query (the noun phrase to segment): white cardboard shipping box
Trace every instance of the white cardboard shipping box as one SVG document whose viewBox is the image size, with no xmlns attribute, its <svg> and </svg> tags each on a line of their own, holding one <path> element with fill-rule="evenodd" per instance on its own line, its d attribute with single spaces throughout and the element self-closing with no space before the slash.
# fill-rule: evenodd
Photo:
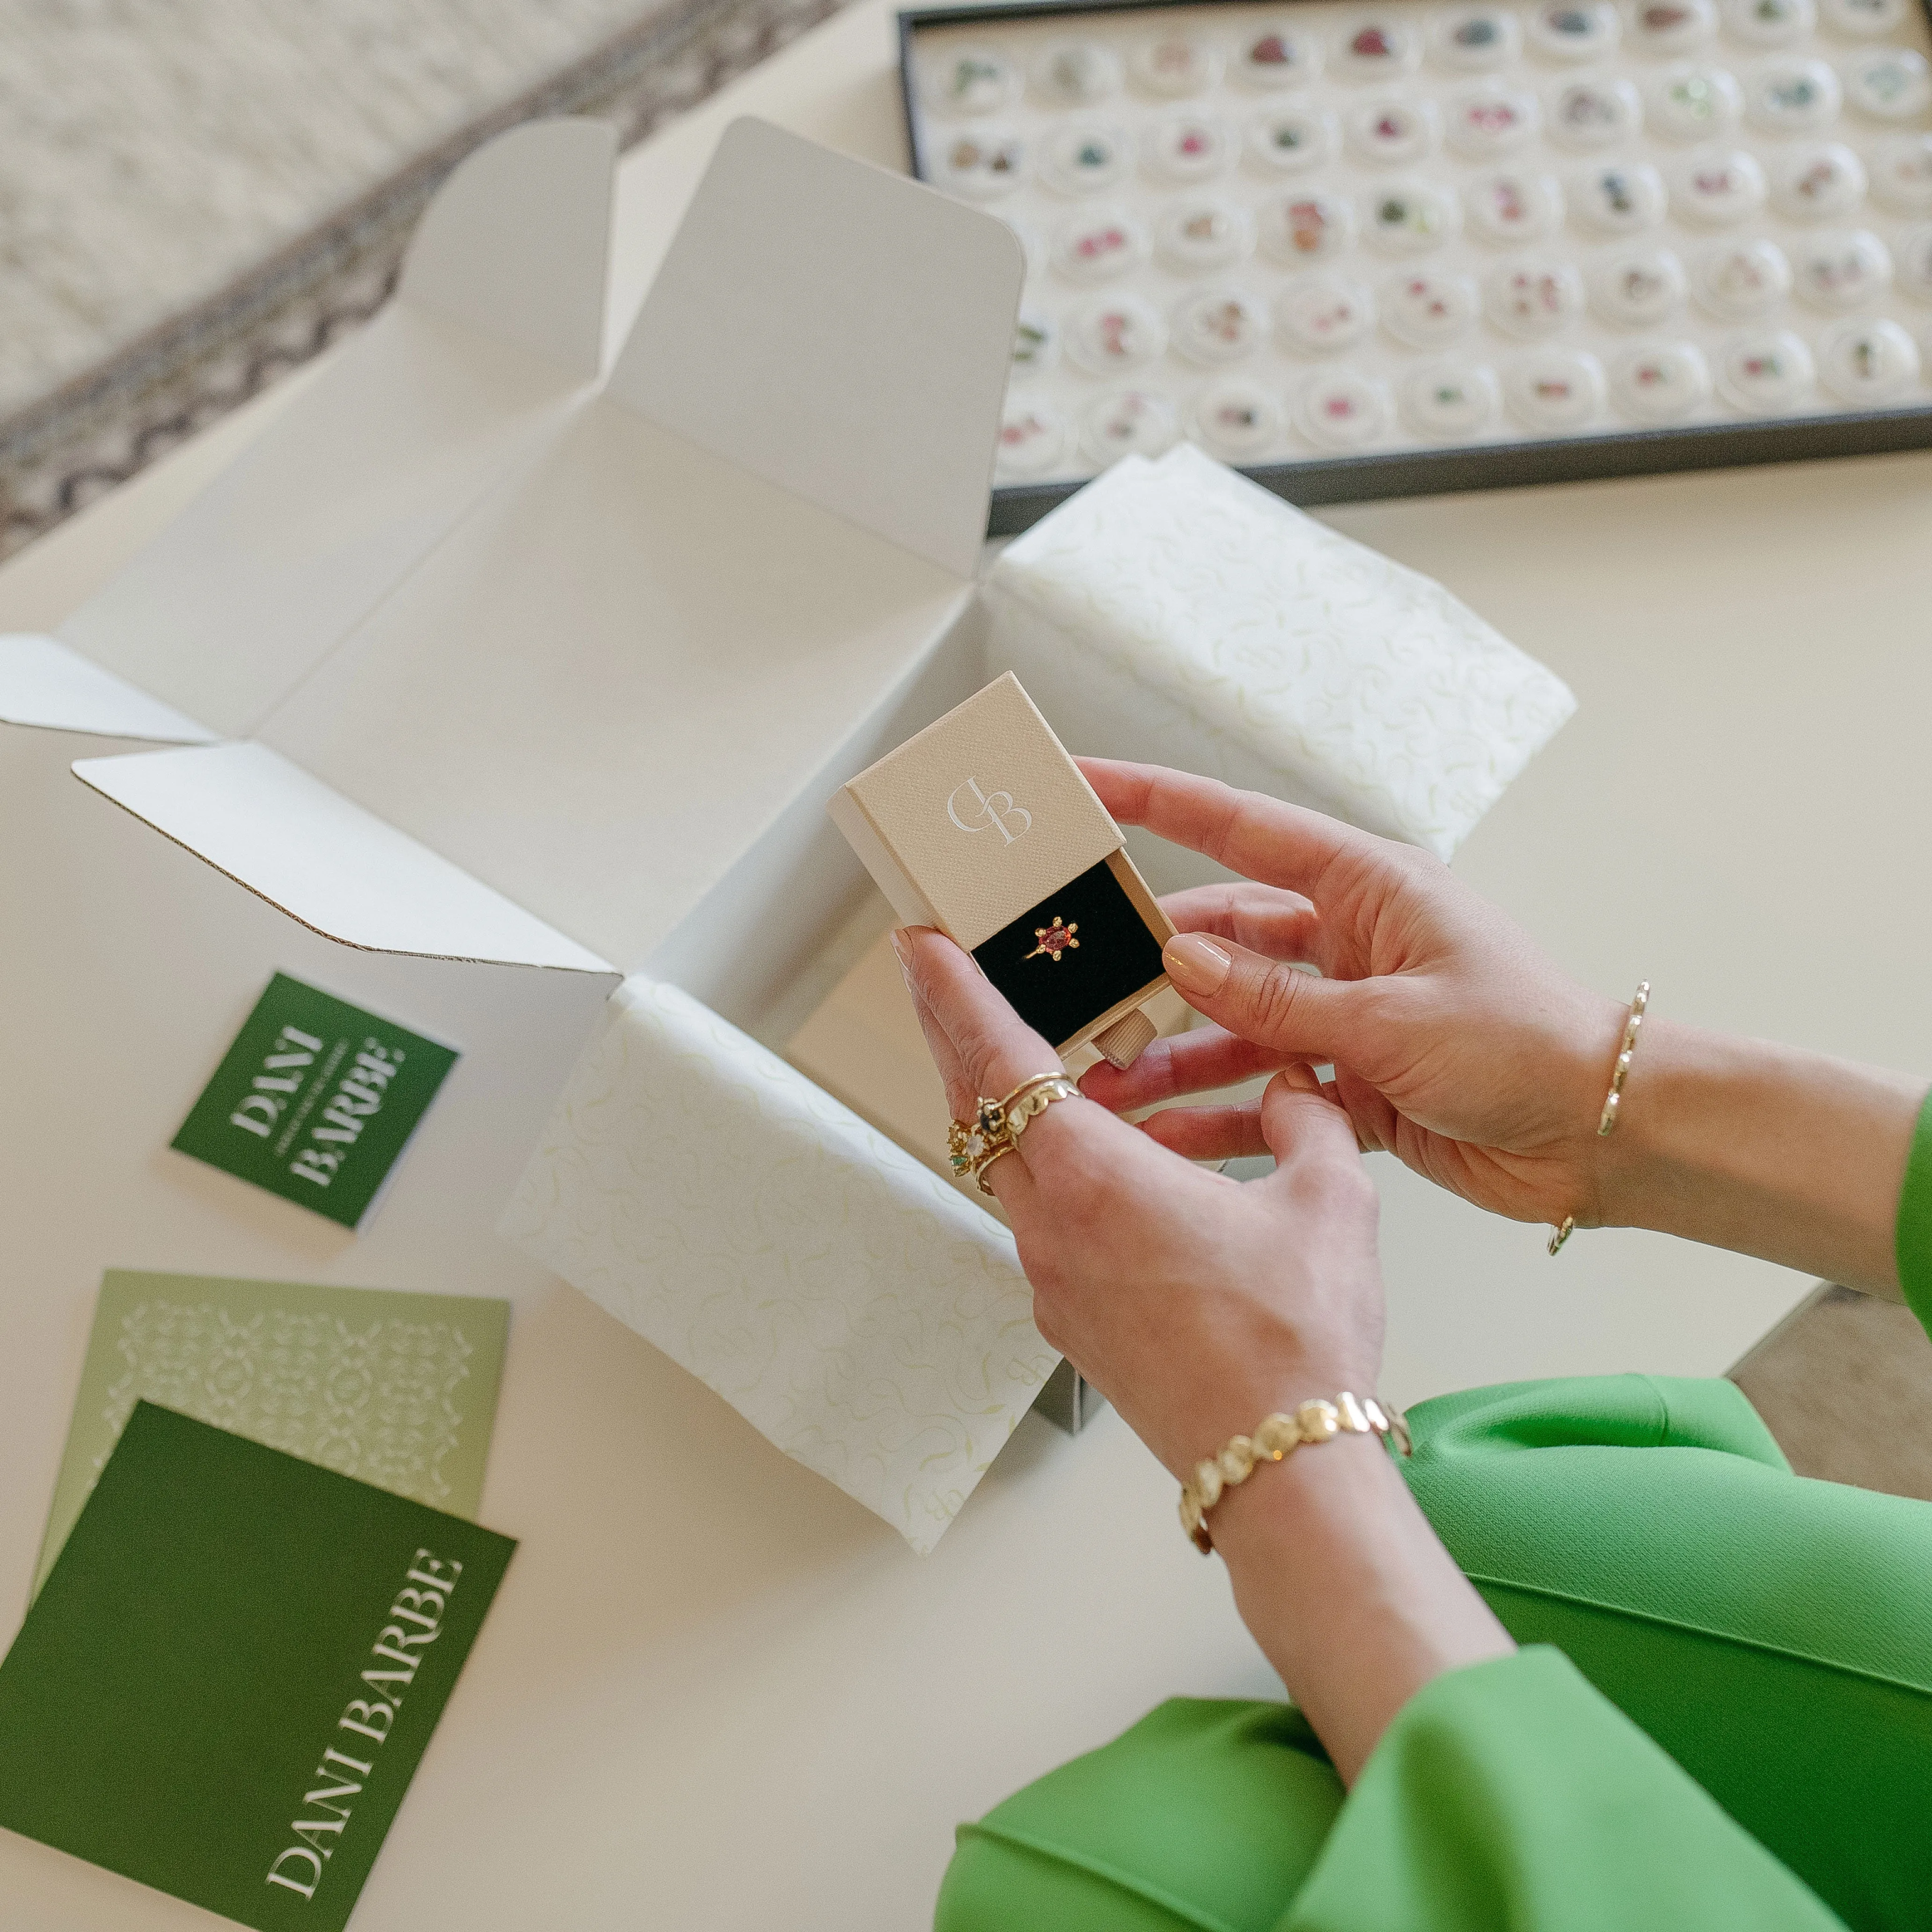
<svg viewBox="0 0 1932 1932">
<path fill-rule="evenodd" d="M 1023 262 L 1001 223 L 914 183 L 749 120 L 727 131 L 633 326 L 614 355 L 603 342 L 614 142 L 592 123 L 538 123 L 500 137 L 452 176 L 422 219 L 394 300 L 219 480 L 52 637 L 0 638 L 0 722 L 121 737 L 147 745 L 75 771 L 91 787 L 321 934 L 364 949 L 601 975 L 616 990 L 524 1178 L 504 1231 L 713 1388 L 788 1452 L 929 1549 L 1054 1369 L 1006 1230 L 974 1201 L 781 1057 L 779 1052 L 890 919 L 825 806 L 846 781 L 970 695 L 1023 648 L 1024 675 L 1078 749 L 1220 770 L 1230 758 L 1227 706 L 1258 676 L 1280 702 L 1226 775 L 1292 796 L 1312 680 L 1332 656 L 1286 621 L 1312 598 L 1319 642 L 1383 651 L 1424 600 L 1461 642 L 1441 673 L 1452 724 L 1463 719 L 1483 664 L 1510 662 L 1510 687 L 1555 684 L 1432 586 L 1259 496 L 1196 452 L 1092 485 L 1016 546 L 995 576 L 1004 619 L 989 642 L 974 588 Z M 1349 754 L 1489 771 L 1483 804 L 1568 713 L 1558 685 L 1527 727 L 1445 729 L 1430 701 L 1388 719 L 1344 690 L 1338 728 Z M 1202 877 L 1193 855 L 1130 836 L 1156 890 Z M 1242 598 L 1202 604 L 1198 556 L 1230 545 Z M 1231 490 L 1259 525 L 1237 542 Z"/>
<path fill-rule="evenodd" d="M 772 1053 L 850 957 L 838 936 L 869 912 L 872 888 L 824 808 L 843 782 L 971 692 L 981 679 L 973 596 L 1022 260 L 1006 229 L 919 185 L 752 121 L 729 128 L 626 340 L 607 359 L 601 340 L 614 143 L 594 123 L 540 123 L 500 137 L 455 172 L 424 217 L 391 306 L 213 486 L 54 637 L 0 638 L 0 721 L 166 745 L 75 765 L 84 782 L 318 932 L 358 947 L 605 975 L 622 986 L 604 1036 L 576 1072 L 506 1226 L 562 1273 L 710 1383 L 774 1440 L 929 1548 L 1053 1368 L 1004 1228 Z"/>
</svg>

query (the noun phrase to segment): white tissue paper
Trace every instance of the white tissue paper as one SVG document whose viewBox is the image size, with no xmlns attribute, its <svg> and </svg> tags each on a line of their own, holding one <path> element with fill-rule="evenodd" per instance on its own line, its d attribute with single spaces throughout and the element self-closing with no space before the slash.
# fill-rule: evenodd
<svg viewBox="0 0 1932 1932">
<path fill-rule="evenodd" d="M 500 1229 L 724 1397 L 781 1450 L 830 1480 L 891 1524 L 921 1554 L 932 1550 L 1059 1361 L 1033 1326 L 1030 1291 L 1004 1227 L 784 1061 L 674 986 L 637 976 L 618 989 L 606 1031 L 580 1061 L 506 1211 Z"/>
<path fill-rule="evenodd" d="M 1009 545 L 988 574 L 988 676 L 1013 670 L 1048 717 L 1078 723 L 1083 749 L 1183 767 L 1290 800 L 1448 857 L 1483 814 L 1576 709 L 1568 687 L 1432 581 L 1338 534 L 1185 443 L 1156 461 L 1131 456 L 1117 464 Z"/>
</svg>

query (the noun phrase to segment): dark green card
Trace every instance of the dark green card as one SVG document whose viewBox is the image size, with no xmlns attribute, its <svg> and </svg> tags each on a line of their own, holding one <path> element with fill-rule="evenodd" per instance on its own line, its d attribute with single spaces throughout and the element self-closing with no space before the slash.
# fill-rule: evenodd
<svg viewBox="0 0 1932 1932">
<path fill-rule="evenodd" d="M 0 1670 L 0 1825 L 266 1932 L 339 1932 L 348 1918 L 515 1546 L 511 1538 L 145 1402 L 137 1406 Z"/>
<path fill-rule="evenodd" d="M 177 1150 L 353 1228 L 366 1215 L 458 1054 L 456 1052 L 278 972 L 171 1144 Z"/>
</svg>

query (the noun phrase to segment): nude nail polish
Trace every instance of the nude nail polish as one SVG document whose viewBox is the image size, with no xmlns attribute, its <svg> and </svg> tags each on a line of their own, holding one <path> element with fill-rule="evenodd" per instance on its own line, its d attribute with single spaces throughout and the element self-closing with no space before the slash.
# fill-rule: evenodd
<svg viewBox="0 0 1932 1932">
<path fill-rule="evenodd" d="M 1163 950 L 1163 962 L 1171 981 L 1185 994 L 1211 996 L 1222 988 L 1232 968 L 1232 956 L 1199 933 L 1184 933 L 1168 940 Z"/>
</svg>

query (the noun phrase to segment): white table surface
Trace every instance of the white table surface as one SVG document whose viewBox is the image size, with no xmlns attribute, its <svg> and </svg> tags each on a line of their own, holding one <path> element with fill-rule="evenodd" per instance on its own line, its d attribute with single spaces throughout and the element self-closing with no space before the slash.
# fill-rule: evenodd
<svg viewBox="0 0 1932 1932">
<path fill-rule="evenodd" d="M 1272 1678 L 1231 1612 L 1222 1574 L 1184 1544 L 1167 1481 L 1111 1413 L 1075 1441 L 1030 1418 L 931 1558 L 772 1449 L 701 1385 L 491 1234 L 500 1205 L 596 1011 L 596 990 L 566 975 L 376 957 L 318 939 L 82 788 L 66 766 L 114 744 L 0 727 L 0 1642 L 23 1605 L 102 1268 L 117 1265 L 507 1295 L 516 1308 L 483 1517 L 522 1546 L 359 1906 L 357 1929 L 914 1928 L 925 1923 L 955 1823 L 1174 1694 L 1268 1694 Z M 1445 581 L 1574 685 L 1581 712 L 1471 839 L 1458 865 L 1582 976 L 1618 997 L 1648 976 L 1656 1010 L 1932 1071 L 1932 1009 L 1918 992 L 1932 928 L 1922 854 L 1932 810 L 1926 560 L 1932 553 L 1932 454 L 1345 508 L 1333 523 Z M 1550 1262 L 1540 1231 L 1486 1221 L 1396 1169 L 1382 1178 L 1392 1324 L 1386 1390 L 1400 1400 L 1476 1382 L 1571 1372 L 1720 1372 L 1806 1286 L 1784 1271 L 1640 1234 L 1587 1234 Z M 272 969 L 308 977 L 466 1049 L 380 1214 L 360 1239 L 166 1152 L 166 1140 Z M 863 0 L 625 162 L 614 315 L 634 307 L 722 124 L 744 111 L 892 164 L 902 156 L 887 8 Z M 272 395 L 104 500 L 0 570 L 0 630 L 51 625 L 165 520 L 278 406 Z M 0 1916 L 11 1932 L 193 1928 L 205 1914 L 34 1844 L 0 1833 Z"/>
</svg>

